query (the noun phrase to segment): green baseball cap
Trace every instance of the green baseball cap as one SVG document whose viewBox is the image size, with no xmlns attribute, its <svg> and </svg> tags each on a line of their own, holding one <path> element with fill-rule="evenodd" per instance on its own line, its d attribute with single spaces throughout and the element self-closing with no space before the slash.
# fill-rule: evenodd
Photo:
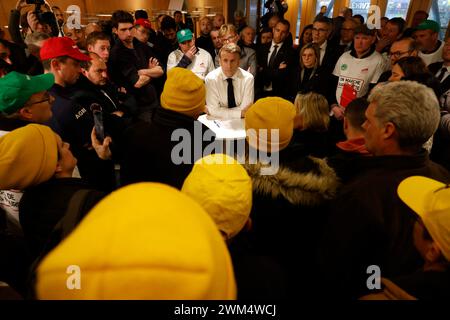
<svg viewBox="0 0 450 320">
<path fill-rule="evenodd" d="M 423 22 L 418 25 L 415 29 L 416 30 L 431 30 L 435 32 L 439 32 L 440 31 L 440 27 L 438 23 L 436 21 L 430 20 L 424 20 Z"/>
<path fill-rule="evenodd" d="M 182 42 L 191 40 L 193 37 L 192 31 L 189 29 L 184 29 L 177 32 L 177 37 L 178 43 L 182 43 Z"/>
<path fill-rule="evenodd" d="M 0 78 L 0 113 L 7 114 L 7 115 L 12 114 L 21 109 L 33 94 L 48 90 L 53 86 L 55 80 L 53 74 L 49 73 L 36 76 L 31 76 L 12 71 L 2 78 Z"/>
</svg>

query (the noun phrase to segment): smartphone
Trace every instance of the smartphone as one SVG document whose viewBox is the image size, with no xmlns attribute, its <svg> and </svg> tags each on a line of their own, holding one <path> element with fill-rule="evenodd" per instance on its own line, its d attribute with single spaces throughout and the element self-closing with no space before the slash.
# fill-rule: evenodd
<svg viewBox="0 0 450 320">
<path fill-rule="evenodd" d="M 92 104 L 91 104 L 90 108 L 93 114 L 94 120 L 94 124 L 97 138 L 102 144 L 105 137 L 104 128 L 103 118 L 102 109 L 101 105 L 97 104 L 98 103 L 94 103 Z"/>
</svg>

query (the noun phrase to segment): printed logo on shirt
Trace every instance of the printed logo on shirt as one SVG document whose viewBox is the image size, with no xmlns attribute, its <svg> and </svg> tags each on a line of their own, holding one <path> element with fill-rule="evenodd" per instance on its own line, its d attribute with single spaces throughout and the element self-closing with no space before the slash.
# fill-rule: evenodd
<svg viewBox="0 0 450 320">
<path fill-rule="evenodd" d="M 84 115 L 87 111 L 85 108 L 82 108 L 81 110 L 77 112 L 75 116 L 77 120 Z"/>
<path fill-rule="evenodd" d="M 347 77 L 342 77 L 342 75 L 339 79 L 338 87 L 342 87 L 346 84 L 352 85 L 354 89 L 358 92 L 360 92 L 364 85 L 364 80 L 362 79 L 351 78 Z"/>
<path fill-rule="evenodd" d="M 343 64 L 342 66 L 341 64 L 341 70 L 343 71 L 347 70 L 348 67 L 347 64 Z"/>
<path fill-rule="evenodd" d="M 369 71 L 369 68 L 367 67 L 363 69 L 362 68 L 361 73 L 365 73 Z"/>
</svg>

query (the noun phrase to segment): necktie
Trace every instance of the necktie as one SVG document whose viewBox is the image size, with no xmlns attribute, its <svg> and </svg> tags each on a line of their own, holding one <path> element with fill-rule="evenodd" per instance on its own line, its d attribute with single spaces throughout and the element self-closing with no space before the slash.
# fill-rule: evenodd
<svg viewBox="0 0 450 320">
<path fill-rule="evenodd" d="M 274 49 L 270 57 L 268 66 L 270 67 L 268 68 L 273 68 L 274 63 L 277 53 L 278 45 L 276 45 L 275 44 Z"/>
<path fill-rule="evenodd" d="M 236 107 L 235 97 L 234 94 L 234 90 L 232 80 L 232 78 L 227 78 L 228 85 L 227 90 L 228 104 L 228 108 L 232 108 Z"/>
<path fill-rule="evenodd" d="M 437 78 L 440 83 L 443 79 L 447 71 L 447 67 L 446 69 L 445 67 L 441 69 L 441 72 L 438 78 Z"/>
</svg>

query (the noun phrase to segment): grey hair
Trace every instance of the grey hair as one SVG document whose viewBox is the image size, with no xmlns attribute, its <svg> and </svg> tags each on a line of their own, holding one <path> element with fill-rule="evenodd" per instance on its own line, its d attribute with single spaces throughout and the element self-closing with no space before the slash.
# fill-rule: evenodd
<svg viewBox="0 0 450 320">
<path fill-rule="evenodd" d="M 24 41 L 27 46 L 31 45 L 35 45 L 36 43 L 40 41 L 49 39 L 50 37 L 48 34 L 40 32 L 34 32 L 32 33 L 27 35 Z"/>
<path fill-rule="evenodd" d="M 433 90 L 419 83 L 412 81 L 399 81 L 390 83 L 374 90 L 369 96 L 368 101 L 371 103 L 376 103 L 375 113 L 374 114 L 378 121 L 383 124 L 390 122 L 395 125 L 398 136 L 398 141 L 399 147 L 403 149 L 414 148 L 419 148 L 434 134 L 438 127 L 440 119 L 439 103 Z"/>
</svg>

